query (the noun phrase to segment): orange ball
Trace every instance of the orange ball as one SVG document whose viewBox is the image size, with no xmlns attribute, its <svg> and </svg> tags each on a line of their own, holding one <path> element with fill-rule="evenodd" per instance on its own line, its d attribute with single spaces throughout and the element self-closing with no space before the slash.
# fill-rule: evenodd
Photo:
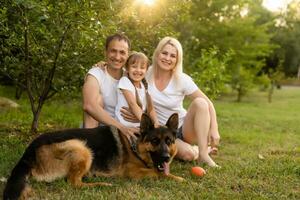
<svg viewBox="0 0 300 200">
<path fill-rule="evenodd" d="M 191 173 L 197 176 L 201 177 L 205 175 L 206 173 L 206 171 L 202 168 L 198 166 L 194 167 L 191 168 Z"/>
</svg>

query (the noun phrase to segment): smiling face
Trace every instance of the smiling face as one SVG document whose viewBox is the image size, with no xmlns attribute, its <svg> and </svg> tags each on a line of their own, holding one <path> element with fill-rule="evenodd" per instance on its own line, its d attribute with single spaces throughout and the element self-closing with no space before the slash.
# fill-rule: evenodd
<svg viewBox="0 0 300 200">
<path fill-rule="evenodd" d="M 170 44 L 166 44 L 161 50 L 159 54 L 158 55 L 157 60 L 157 64 L 159 68 L 159 69 L 167 71 L 172 71 L 175 67 L 177 63 L 177 50 L 174 46 Z"/>
<path fill-rule="evenodd" d="M 110 69 L 118 70 L 122 68 L 125 64 L 128 57 L 129 46 L 127 42 L 125 40 L 121 40 L 115 39 L 111 41 L 110 42 L 106 50 L 106 54 L 107 62 L 108 66 L 112 68 Z"/>
<path fill-rule="evenodd" d="M 136 61 L 136 62 L 129 64 L 127 68 L 128 75 L 131 80 L 135 86 L 139 87 L 140 83 L 145 76 L 145 75 L 147 71 L 147 63 L 142 61 Z"/>
</svg>

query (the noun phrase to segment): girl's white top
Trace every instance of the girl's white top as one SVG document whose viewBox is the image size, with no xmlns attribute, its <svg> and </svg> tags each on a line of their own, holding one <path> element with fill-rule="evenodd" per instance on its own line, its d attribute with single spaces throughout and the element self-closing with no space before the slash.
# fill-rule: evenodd
<svg viewBox="0 0 300 200">
<path fill-rule="evenodd" d="M 128 78 L 129 77 L 123 77 L 121 78 L 117 87 L 118 88 L 117 95 L 117 104 L 115 110 L 115 115 L 117 120 L 124 125 L 130 127 L 139 127 L 140 125 L 140 123 L 134 123 L 126 121 L 123 118 L 120 111 L 122 107 L 129 107 L 129 106 L 121 90 L 122 89 L 130 91 L 134 97 L 135 99 L 135 87 L 132 83 Z M 146 101 L 145 88 L 142 82 L 141 84 L 141 88 L 137 88 L 136 87 L 139 98 L 142 104 L 143 110 L 144 112 L 146 109 Z"/>
</svg>

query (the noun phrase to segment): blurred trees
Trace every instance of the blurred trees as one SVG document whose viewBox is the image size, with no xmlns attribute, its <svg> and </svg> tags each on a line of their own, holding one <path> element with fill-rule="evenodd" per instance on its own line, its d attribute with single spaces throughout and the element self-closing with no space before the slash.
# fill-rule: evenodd
<svg viewBox="0 0 300 200">
<path fill-rule="evenodd" d="M 274 14 L 275 25 L 277 25 L 272 29 L 275 33 L 273 38 L 273 42 L 279 46 L 279 47 L 275 54 L 283 63 L 283 69 L 286 76 L 291 77 L 295 77 L 297 73 L 300 68 L 300 0 L 295 0 L 290 3 L 287 11 L 279 14 Z"/>
<path fill-rule="evenodd" d="M 268 56 L 274 47 L 270 42 L 271 35 L 267 33 L 269 24 L 267 22 L 258 24 L 259 14 L 254 10 L 257 2 L 242 0 L 226 0 L 212 1 L 194 0 L 190 10 L 190 19 L 183 25 L 181 33 L 181 41 L 183 41 L 186 48 L 186 58 L 191 71 L 194 71 L 194 60 L 198 59 L 202 49 L 207 49 L 217 45 L 221 53 L 225 54 L 229 51 L 234 52 L 228 65 L 226 72 L 229 76 L 228 82 L 233 89 L 237 91 L 237 100 L 240 101 L 242 97 L 253 85 L 256 78 L 256 74 L 260 71 L 264 64 L 264 57 Z"/>
</svg>

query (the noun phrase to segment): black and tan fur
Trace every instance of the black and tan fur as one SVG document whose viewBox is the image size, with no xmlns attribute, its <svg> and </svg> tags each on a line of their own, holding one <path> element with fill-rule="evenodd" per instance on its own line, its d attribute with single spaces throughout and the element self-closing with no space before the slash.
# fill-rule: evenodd
<svg viewBox="0 0 300 200">
<path fill-rule="evenodd" d="M 73 129 L 43 134 L 34 140 L 25 151 L 22 157 L 15 167 L 12 171 L 4 191 L 3 200 L 27 199 L 30 194 L 30 188 L 26 183 L 28 178 L 32 177 L 38 181 L 45 181 L 49 182 L 59 178 L 66 177 L 69 182 L 75 187 L 87 186 L 110 185 L 109 183 L 98 182 L 94 183 L 86 183 L 82 182 L 82 178 L 87 175 L 106 176 L 114 176 L 134 178 L 153 177 L 169 177 L 179 181 L 184 179 L 167 173 L 163 173 L 162 163 L 170 163 L 176 154 L 175 138 L 175 134 L 178 124 L 178 115 L 174 114 L 170 117 L 166 125 L 158 128 L 154 128 L 152 121 L 146 114 L 143 113 L 140 130 L 140 135 L 137 140 L 136 145 L 136 150 L 132 150 L 132 146 L 125 136 L 118 130 L 113 127 L 104 126 L 93 129 Z"/>
</svg>

